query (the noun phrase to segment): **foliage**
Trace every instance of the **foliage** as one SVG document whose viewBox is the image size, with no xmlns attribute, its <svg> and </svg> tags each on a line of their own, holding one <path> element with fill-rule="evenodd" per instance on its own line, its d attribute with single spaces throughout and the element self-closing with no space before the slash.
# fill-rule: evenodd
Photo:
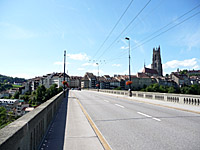
<svg viewBox="0 0 200 150">
<path fill-rule="evenodd" d="M 116 87 L 118 88 L 114 88 L 114 90 L 121 90 L 121 87 Z"/>
<path fill-rule="evenodd" d="M 8 84 L 0 83 L 0 92 L 5 91 L 11 88 L 12 88 L 12 84 Z"/>
<path fill-rule="evenodd" d="M 12 84 L 13 89 L 14 88 L 18 88 L 23 86 L 19 85 Z"/>
<path fill-rule="evenodd" d="M 149 86 L 148 86 L 145 88 L 141 89 L 141 91 L 152 92 L 170 93 L 176 93 L 187 94 L 191 94 L 200 95 L 200 85 L 195 84 L 190 86 L 185 86 L 180 88 L 170 87 L 157 84 L 159 83 L 154 83 L 156 84 L 153 84 Z"/>
<path fill-rule="evenodd" d="M 17 92 L 15 92 L 14 96 L 13 94 L 13 99 L 19 99 L 20 92 L 18 90 Z"/>
<path fill-rule="evenodd" d="M 0 108 L 0 129 L 3 128 L 3 127 L 17 119 L 18 118 L 13 115 L 13 112 L 9 112 L 7 113 L 5 108 L 3 106 L 1 107 Z"/>
<path fill-rule="evenodd" d="M 20 99 L 23 99 L 24 100 L 33 106 L 37 106 L 44 102 L 48 100 L 52 97 L 59 93 L 63 90 L 62 87 L 59 88 L 58 89 L 56 84 L 52 84 L 54 85 L 51 85 L 51 87 L 47 89 L 44 85 L 38 86 L 38 88 L 34 91 L 33 91 L 31 95 L 26 94 L 24 95 L 20 95 Z"/>
<path fill-rule="evenodd" d="M 15 77 L 15 78 L 3 75 L 0 74 L 0 83 L 7 83 L 7 82 L 11 83 L 18 82 L 23 83 L 21 82 L 25 82 L 27 81 L 23 78 L 19 78 Z"/>
<path fill-rule="evenodd" d="M 186 75 L 188 71 L 188 70 L 185 69 L 185 70 L 180 71 L 181 76 L 182 75 Z"/>
</svg>

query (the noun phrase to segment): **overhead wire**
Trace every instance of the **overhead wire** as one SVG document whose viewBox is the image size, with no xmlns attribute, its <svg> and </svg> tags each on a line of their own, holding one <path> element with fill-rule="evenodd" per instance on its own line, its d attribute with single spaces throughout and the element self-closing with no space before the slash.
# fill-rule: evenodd
<svg viewBox="0 0 200 150">
<path fill-rule="evenodd" d="M 157 37 L 165 33 L 179 25 L 192 18 L 200 13 L 200 11 L 187 18 L 180 22 L 181 23 L 176 24 L 173 26 L 164 31 L 153 37 L 145 41 L 137 46 L 131 48 L 132 50 L 137 48 L 152 40 Z"/>
<path fill-rule="evenodd" d="M 150 35 L 141 40 L 142 41 L 146 40 L 147 39 L 158 32 L 172 24 L 183 17 L 191 12 L 199 7 L 200 7 L 200 4 L 198 5 L 187 12 L 180 16 L 174 20 L 170 22 L 162 27 L 155 31 Z"/>
<path fill-rule="evenodd" d="M 113 32 L 114 30 L 117 26 L 127 11 L 131 5 L 133 1 L 134 0 L 130 0 L 132 1 L 130 2 L 125 10 L 116 23 L 112 29 L 109 33 L 108 35 L 101 45 L 98 49 L 93 57 L 94 58 L 98 53 L 104 45 L 109 38 Z"/>
<path fill-rule="evenodd" d="M 164 31 L 153 37 L 152 36 L 154 35 L 165 28 L 177 21 L 182 18 L 186 15 L 190 13 L 199 7 L 200 7 L 200 4 L 199 4 L 187 12 L 180 16 L 176 19 L 170 22 L 157 30 L 153 32 L 153 33 L 146 37 L 140 42 L 141 44 L 136 45 L 138 46 L 132 47 L 130 48 L 133 50 L 141 46 L 157 37 L 172 29 L 188 20 L 193 17 L 199 14 L 200 12 L 198 12 L 195 14 L 185 19 L 179 23 L 174 25 L 174 26 L 171 27 Z M 120 56 L 126 55 L 124 54 L 120 54 Z M 150 38 L 151 37 L 153 38 Z M 142 42 L 143 41 L 145 42 Z"/>
<path fill-rule="evenodd" d="M 128 10 L 132 4 L 134 0 L 131 0 L 131 1 L 126 8 L 116 23 L 112 29 L 109 33 L 105 40 L 103 42 L 98 49 L 92 58 L 96 58 L 95 57 L 102 48 L 113 32 L 121 20 Z M 88 66 L 90 67 L 86 69 L 88 69 L 92 66 Z"/>
<path fill-rule="evenodd" d="M 152 0 L 149 0 L 145 5 L 138 13 L 130 22 L 122 31 L 117 37 L 109 46 L 108 48 L 104 50 L 102 54 L 98 57 L 98 59 L 102 57 L 108 49 L 110 49 L 112 46 L 119 38 L 127 29 L 136 19 L 143 11 L 149 4 L 151 1 Z"/>
</svg>

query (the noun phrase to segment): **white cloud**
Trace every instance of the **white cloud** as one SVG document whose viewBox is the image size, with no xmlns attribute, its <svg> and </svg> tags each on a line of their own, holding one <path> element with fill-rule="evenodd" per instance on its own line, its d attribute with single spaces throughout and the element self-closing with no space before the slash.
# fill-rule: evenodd
<svg viewBox="0 0 200 150">
<path fill-rule="evenodd" d="M 70 59 L 77 60 L 82 60 L 80 61 L 85 60 L 89 60 L 89 56 L 88 58 L 87 54 L 83 53 L 84 54 L 80 53 L 78 54 L 67 54 L 67 55 Z"/>
<path fill-rule="evenodd" d="M 81 71 L 85 70 L 85 68 L 78 68 L 77 70 Z"/>
<path fill-rule="evenodd" d="M 195 69 L 199 68 L 198 61 L 198 59 L 197 58 L 193 58 L 191 59 L 187 59 L 182 61 L 176 60 L 169 61 L 164 64 L 163 65 L 163 69 L 174 68 L 178 68 L 185 67 L 189 69 Z"/>
<path fill-rule="evenodd" d="M 120 64 L 113 64 L 112 66 L 116 67 L 120 67 L 122 65 Z"/>
<path fill-rule="evenodd" d="M 95 63 L 86 63 L 82 64 L 82 66 L 97 66 L 97 64 Z"/>
<path fill-rule="evenodd" d="M 123 49 L 124 50 L 130 48 L 128 47 L 123 46 L 119 49 Z"/>
</svg>

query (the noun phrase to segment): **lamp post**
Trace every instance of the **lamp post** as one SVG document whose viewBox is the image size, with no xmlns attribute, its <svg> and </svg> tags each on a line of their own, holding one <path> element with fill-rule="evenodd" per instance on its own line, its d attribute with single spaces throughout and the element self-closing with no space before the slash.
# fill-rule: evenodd
<svg viewBox="0 0 200 150">
<path fill-rule="evenodd" d="M 66 55 L 66 49 L 64 52 L 64 77 L 63 81 L 65 81 L 65 67 Z M 65 84 L 63 84 L 64 88 L 64 99 L 66 96 L 65 89 L 65 87 L 66 89 Z"/>
<path fill-rule="evenodd" d="M 95 63 L 98 65 L 98 71 L 97 84 L 98 86 L 97 87 L 99 93 L 100 82 L 99 81 L 99 63 Z"/>
<path fill-rule="evenodd" d="M 130 63 L 130 38 L 126 37 L 125 39 L 129 41 L 129 81 L 131 81 L 131 76 Z M 131 84 L 129 84 L 129 94 L 130 98 L 132 95 L 131 88 Z"/>
</svg>

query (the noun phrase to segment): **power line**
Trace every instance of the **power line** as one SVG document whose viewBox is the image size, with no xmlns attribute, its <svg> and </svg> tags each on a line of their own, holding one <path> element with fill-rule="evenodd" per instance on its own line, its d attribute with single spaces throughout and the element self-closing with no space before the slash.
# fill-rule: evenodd
<svg viewBox="0 0 200 150">
<path fill-rule="evenodd" d="M 186 15 L 194 10 L 200 6 L 200 4 L 198 5 L 187 12 L 182 15 L 176 19 L 170 22 L 166 25 L 157 30 L 150 35 L 140 41 L 143 41 L 147 39 L 158 32 L 172 24 L 176 21 L 180 19 Z"/>
<path fill-rule="evenodd" d="M 127 7 L 126 9 L 121 16 L 112 29 L 109 34 L 99 48 L 96 52 L 94 56 L 93 57 L 93 58 L 97 55 L 100 50 L 104 45 L 105 43 L 109 38 L 113 32 L 114 30 L 117 26 L 127 11 L 131 5 L 133 1 L 134 0 L 131 0 L 131 1 Z"/>
<path fill-rule="evenodd" d="M 175 25 L 170 28 L 169 28 L 166 30 L 155 36 L 150 39 L 147 38 L 149 38 L 155 34 L 168 26 L 176 21 L 180 19 L 191 12 L 199 7 L 200 7 L 200 4 L 199 4 L 187 12 L 180 16 L 176 19 L 170 22 L 159 29 L 155 31 L 150 35 L 145 38 L 140 42 L 141 44 L 137 45 L 139 46 L 132 47 L 132 50 L 137 48 L 152 40 L 157 37 L 172 29 L 177 26 L 183 23 L 193 17 L 200 13 L 200 12 L 197 13 L 187 18 L 181 22 Z M 126 54 L 124 54 L 119 55 L 122 56 Z M 144 41 L 142 44 L 141 42 L 143 41 Z"/>
<path fill-rule="evenodd" d="M 179 23 L 171 27 L 164 31 L 153 37 L 149 39 L 137 46 L 132 48 L 132 50 L 137 48 L 152 40 L 157 37 L 165 33 L 179 25 L 192 18 L 200 13 L 200 11 L 196 13 L 189 17 L 185 19 Z"/>
<path fill-rule="evenodd" d="M 134 20 L 135 22 L 135 20 L 142 12 L 148 5 L 151 1 L 152 0 L 149 0 L 145 5 L 138 13 L 131 21 L 122 31 L 117 37 L 110 45 L 107 49 L 105 49 L 101 55 L 100 55 L 98 59 L 103 56 L 106 51 L 116 42 L 119 38 L 127 29 L 133 22 Z"/>
</svg>

